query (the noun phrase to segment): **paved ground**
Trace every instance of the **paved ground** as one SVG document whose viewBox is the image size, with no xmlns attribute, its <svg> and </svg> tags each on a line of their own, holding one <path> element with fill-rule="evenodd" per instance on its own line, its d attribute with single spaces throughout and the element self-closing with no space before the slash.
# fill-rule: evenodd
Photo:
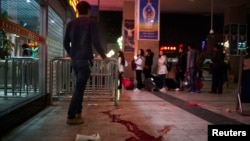
<svg viewBox="0 0 250 141">
<path fill-rule="evenodd" d="M 120 94 L 119 106 L 114 106 L 114 102 L 108 99 L 86 99 L 84 102 L 84 109 L 83 118 L 85 123 L 81 125 L 66 125 L 66 115 L 69 102 L 69 99 L 66 99 L 54 102 L 54 105 L 50 106 L 3 137 L 2 137 L 1 141 L 74 141 L 77 134 L 86 135 L 92 135 L 98 133 L 100 136 L 102 141 L 207 141 L 208 125 L 217 124 L 250 124 L 250 117 L 241 115 L 236 111 L 237 99 L 236 84 L 231 85 L 223 91 L 225 92 L 221 95 L 208 93 L 210 85 L 208 81 L 204 86 L 201 93 L 197 94 L 191 94 L 185 91 L 178 91 L 170 90 L 165 93 L 144 91 L 137 93 L 130 90 L 122 90 Z M 242 104 L 244 110 L 249 111 L 249 104 Z"/>
</svg>

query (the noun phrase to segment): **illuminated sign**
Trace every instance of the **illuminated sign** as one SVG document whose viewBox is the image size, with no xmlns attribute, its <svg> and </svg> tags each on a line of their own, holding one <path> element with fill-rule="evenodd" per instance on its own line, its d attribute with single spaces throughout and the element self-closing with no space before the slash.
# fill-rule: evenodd
<svg viewBox="0 0 250 141">
<path fill-rule="evenodd" d="M 22 36 L 35 41 L 40 43 L 44 43 L 44 38 L 41 36 L 33 32 L 29 31 L 29 30 L 18 25 L 7 20 L 0 18 L 0 29 L 2 29 L 8 32 L 16 34 L 20 36 Z"/>
<path fill-rule="evenodd" d="M 159 48 L 161 49 L 159 50 L 164 51 L 176 51 L 176 47 L 174 46 L 163 46 Z"/>
<path fill-rule="evenodd" d="M 78 2 L 78 0 L 69 0 L 69 5 L 72 6 L 72 7 L 76 13 L 76 6 Z"/>
</svg>

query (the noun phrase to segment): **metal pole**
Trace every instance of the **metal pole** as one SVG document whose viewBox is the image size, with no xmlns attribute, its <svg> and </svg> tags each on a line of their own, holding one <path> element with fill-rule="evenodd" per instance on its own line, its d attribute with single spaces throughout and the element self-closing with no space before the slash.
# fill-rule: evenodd
<svg viewBox="0 0 250 141">
<path fill-rule="evenodd" d="M 53 91 L 53 64 L 54 60 L 53 58 L 50 62 L 50 82 L 49 87 L 50 91 L 49 98 L 50 101 L 49 102 L 50 105 L 53 105 L 53 99 L 52 101 Z"/>
<path fill-rule="evenodd" d="M 242 71 L 243 57 L 243 51 L 239 50 L 240 54 L 239 67 L 238 81 L 238 85 L 237 100 L 236 111 L 239 110 L 241 111 L 238 111 L 242 114 L 243 111 L 242 107 L 241 98 L 240 94 L 241 96 L 241 85 L 242 75 Z"/>
</svg>

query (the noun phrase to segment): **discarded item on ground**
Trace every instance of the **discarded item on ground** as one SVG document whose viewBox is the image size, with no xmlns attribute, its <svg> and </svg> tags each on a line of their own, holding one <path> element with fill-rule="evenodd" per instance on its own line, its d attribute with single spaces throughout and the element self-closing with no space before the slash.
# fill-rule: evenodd
<svg viewBox="0 0 250 141">
<path fill-rule="evenodd" d="M 76 137 L 75 141 L 101 141 L 101 138 L 99 134 L 97 133 L 98 134 L 90 135 L 85 135 L 77 134 Z"/>
</svg>

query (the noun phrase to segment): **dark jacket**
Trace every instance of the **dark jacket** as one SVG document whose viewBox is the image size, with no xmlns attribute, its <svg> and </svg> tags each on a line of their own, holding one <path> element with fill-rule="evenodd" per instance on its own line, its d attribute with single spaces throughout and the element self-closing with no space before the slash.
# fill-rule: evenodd
<svg viewBox="0 0 250 141">
<path fill-rule="evenodd" d="M 215 51 L 214 51 L 211 58 L 212 63 L 211 64 L 211 70 L 214 72 L 223 72 L 223 65 L 224 67 L 223 62 L 224 62 L 223 58 L 222 54 L 223 55 L 219 50 Z"/>
<path fill-rule="evenodd" d="M 32 50 L 29 48 L 25 48 L 23 51 L 22 56 L 26 56 L 31 57 L 32 55 Z"/>
<path fill-rule="evenodd" d="M 93 55 L 92 44 L 93 44 L 97 52 L 100 54 L 102 58 L 106 58 L 106 56 L 100 42 L 98 29 L 97 27 L 97 23 L 93 20 L 88 17 L 80 17 L 71 21 L 67 24 L 66 31 L 64 38 L 63 44 L 65 49 L 72 60 L 88 60 L 93 59 Z M 70 45 L 71 42 L 71 47 Z"/>
<path fill-rule="evenodd" d="M 151 67 L 153 63 L 153 55 L 149 55 L 151 56 L 145 56 L 145 66 L 147 66 L 147 68 L 151 68 Z"/>
<path fill-rule="evenodd" d="M 187 54 L 187 64 L 186 67 L 188 71 L 190 68 L 196 68 L 196 64 L 197 50 L 193 49 L 192 49 L 188 51 Z"/>
<path fill-rule="evenodd" d="M 185 72 L 186 68 L 187 60 L 187 54 L 183 52 L 179 54 L 178 57 L 178 61 L 176 65 L 177 70 L 180 71 Z"/>
</svg>

